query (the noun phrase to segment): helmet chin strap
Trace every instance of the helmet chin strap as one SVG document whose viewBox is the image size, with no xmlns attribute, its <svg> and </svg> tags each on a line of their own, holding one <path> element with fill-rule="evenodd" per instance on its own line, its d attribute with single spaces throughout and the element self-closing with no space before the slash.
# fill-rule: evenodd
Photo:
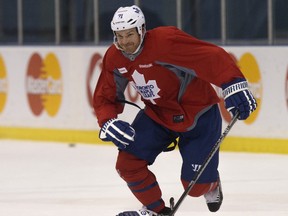
<svg viewBox="0 0 288 216">
<path fill-rule="evenodd" d="M 141 36 L 140 41 L 140 42 L 137 48 L 132 54 L 136 54 L 140 49 L 144 39 L 146 33 L 146 29 L 144 29 L 143 33 L 139 36 Z M 116 35 L 115 34 L 114 32 L 114 44 L 118 50 L 120 50 L 124 52 L 125 52 L 122 47 L 118 44 Z"/>
<path fill-rule="evenodd" d="M 114 36 L 114 44 L 118 50 L 124 51 L 122 47 L 118 44 L 116 36 Z"/>
<path fill-rule="evenodd" d="M 132 54 L 136 54 L 138 52 L 142 45 L 144 39 L 145 33 L 144 33 L 141 38 L 140 41 L 140 42 L 137 48 Z"/>
</svg>

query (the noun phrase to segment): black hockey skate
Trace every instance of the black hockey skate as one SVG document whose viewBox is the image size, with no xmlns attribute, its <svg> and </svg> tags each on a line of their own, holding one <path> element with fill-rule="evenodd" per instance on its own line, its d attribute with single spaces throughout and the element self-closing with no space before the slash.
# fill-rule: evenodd
<svg viewBox="0 0 288 216">
<path fill-rule="evenodd" d="M 218 178 L 218 186 L 215 188 L 216 189 L 205 194 L 204 193 L 205 200 L 206 198 L 206 203 L 208 207 L 208 208 L 211 212 L 215 212 L 219 210 L 221 206 L 223 200 L 223 196 L 221 184 L 220 178 Z"/>
</svg>

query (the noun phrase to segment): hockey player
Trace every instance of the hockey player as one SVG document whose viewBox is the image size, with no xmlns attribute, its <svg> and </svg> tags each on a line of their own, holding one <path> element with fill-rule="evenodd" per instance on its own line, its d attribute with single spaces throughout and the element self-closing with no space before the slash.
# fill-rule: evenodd
<svg viewBox="0 0 288 216">
<path fill-rule="evenodd" d="M 141 210 L 121 212 L 118 216 L 168 215 L 172 211 L 166 205 L 161 196 L 161 190 L 157 182 L 156 177 L 148 168 L 154 162 L 156 158 L 172 142 L 178 137 L 179 149 L 183 162 L 181 172 L 181 180 L 184 188 L 186 188 L 220 136 L 221 132 L 221 117 L 218 106 L 219 99 L 211 84 L 222 88 L 227 110 L 234 115 L 237 110 L 240 114 L 239 119 L 244 121 L 256 108 L 256 102 L 248 87 L 247 81 L 230 56 L 220 47 L 197 39 L 174 27 L 159 27 L 146 32 L 144 15 L 139 7 L 134 5 L 127 7 L 120 7 L 115 13 L 111 23 L 111 27 L 114 34 L 114 44 L 109 47 L 103 59 L 103 68 L 94 93 L 94 108 L 101 128 L 99 136 L 103 141 L 112 141 L 119 149 L 116 167 L 119 174 L 134 195 L 144 206 Z M 198 197 L 204 195 L 209 210 L 215 212 L 220 208 L 223 198 L 218 169 L 219 150 L 214 156 L 190 192 L 189 196 Z M 127 121 L 116 118 L 124 109 L 124 91 L 128 83 L 132 84 L 141 96 L 146 108 L 140 111 L 131 125 Z"/>
</svg>

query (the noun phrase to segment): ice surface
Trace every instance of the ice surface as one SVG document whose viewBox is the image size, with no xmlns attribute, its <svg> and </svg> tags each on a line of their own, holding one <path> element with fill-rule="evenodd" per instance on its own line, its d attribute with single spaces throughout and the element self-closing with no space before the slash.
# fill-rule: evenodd
<svg viewBox="0 0 288 216">
<path fill-rule="evenodd" d="M 67 144 L 41 142 L 0 140 L 0 216 L 113 216 L 122 211 L 138 209 L 141 205 L 135 199 L 122 180 L 114 169 L 117 153 L 116 147 L 112 146 L 78 144 L 72 147 Z M 210 213 L 207 208 L 203 197 L 197 198 L 186 197 L 178 212 L 177 216 L 265 216 L 288 216 L 288 173 L 287 169 L 288 155 L 234 153 L 220 152 L 220 169 L 224 198 L 223 205 L 218 213 Z M 181 162 L 179 151 L 175 151 L 161 154 L 154 165 L 150 167 L 158 177 L 158 181 L 163 191 L 163 196 L 166 201 L 172 196 L 177 200 L 183 191 L 179 178 Z"/>
</svg>

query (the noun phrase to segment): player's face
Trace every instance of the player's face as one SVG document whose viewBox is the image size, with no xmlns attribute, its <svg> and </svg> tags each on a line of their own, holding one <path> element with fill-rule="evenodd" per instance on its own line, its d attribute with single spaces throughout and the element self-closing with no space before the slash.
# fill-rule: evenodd
<svg viewBox="0 0 288 216">
<path fill-rule="evenodd" d="M 119 31 L 115 32 L 118 44 L 123 50 L 125 52 L 129 54 L 131 54 L 135 52 L 139 45 L 141 41 L 140 39 L 140 35 L 137 32 L 136 28 L 132 28 L 134 29 L 131 29 Z"/>
</svg>

